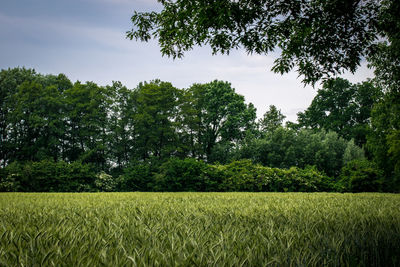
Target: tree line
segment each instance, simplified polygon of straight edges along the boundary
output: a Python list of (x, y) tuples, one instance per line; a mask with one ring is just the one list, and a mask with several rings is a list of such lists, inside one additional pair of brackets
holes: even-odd
[[(395, 191), (399, 190), (398, 136), (392, 133), (385, 137), (389, 126), (398, 122), (398, 117), (386, 116), (392, 111), (390, 101), (399, 101), (393, 98), (374, 81), (353, 84), (340, 78), (326, 80), (308, 109), (298, 114), (298, 123), (288, 122), (284, 125), (284, 116), (278, 108), (272, 105), (261, 119), (257, 120), (255, 107), (236, 92), (230, 83), (216, 80), (205, 84), (194, 84), (188, 88), (180, 89), (167, 82), (157, 80), (141, 83), (135, 89), (129, 89), (120, 82), (114, 82), (110, 85), (100, 86), (93, 82), (72, 82), (64, 75), (42, 75), (31, 69), (14, 68), (0, 71), (0, 164), (0, 189), (12, 191), (81, 191), (104, 190), (211, 191), (287, 191)], [(274, 186), (261, 186), (273, 182)]]

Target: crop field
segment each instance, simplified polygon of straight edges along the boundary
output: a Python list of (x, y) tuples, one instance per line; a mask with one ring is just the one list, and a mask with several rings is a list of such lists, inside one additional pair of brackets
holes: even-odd
[(400, 195), (386, 194), (276, 193), (2, 193), (0, 197), (0, 266), (233, 266), (352, 266), (357, 265), (380, 266), (400, 266)]

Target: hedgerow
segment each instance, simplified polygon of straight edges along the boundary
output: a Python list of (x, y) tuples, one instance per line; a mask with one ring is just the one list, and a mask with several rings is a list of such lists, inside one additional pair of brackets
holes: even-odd
[(375, 165), (365, 160), (349, 162), (343, 169), (342, 174), (337, 180), (328, 176), (313, 166), (309, 166), (303, 169), (295, 167), (287, 169), (273, 168), (255, 164), (249, 160), (234, 161), (225, 165), (219, 164), (212, 165), (192, 158), (183, 159), (171, 158), (160, 165), (137, 161), (132, 163), (123, 169), (123, 173), (114, 177), (103, 171), (95, 173), (90, 165), (77, 162), (72, 163), (47, 161), (19, 163), (12, 163), (0, 171), (0, 191), (46, 192), (112, 191), (167, 191), (171, 192), (184, 191), (212, 192), (210, 191), (231, 192), (320, 192), (341, 191), (357, 192), (382, 190), (382, 174)]

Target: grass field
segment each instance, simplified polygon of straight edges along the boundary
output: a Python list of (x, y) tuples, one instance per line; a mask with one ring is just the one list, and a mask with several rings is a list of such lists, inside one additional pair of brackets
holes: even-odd
[(384, 194), (272, 193), (64, 193), (2, 193), (0, 197), (0, 266), (210, 266), (352, 266), (357, 265), (400, 266), (400, 195)]

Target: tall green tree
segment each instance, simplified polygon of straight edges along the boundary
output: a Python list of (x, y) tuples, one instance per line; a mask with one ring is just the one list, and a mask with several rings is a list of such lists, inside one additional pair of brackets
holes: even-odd
[(190, 101), (186, 104), (194, 108), (184, 115), (187, 129), (190, 133), (190, 137), (193, 142), (193, 148), (198, 151), (196, 154), (198, 158), (205, 158), (210, 161), (214, 161), (218, 159), (211, 154), (220, 152), (226, 155), (227, 151), (245, 137), (246, 132), (255, 128), (256, 110), (252, 104), (246, 104), (243, 97), (235, 92), (230, 83), (216, 80), (206, 84), (194, 84), (187, 92), (190, 96)]
[(65, 154), (68, 161), (74, 161), (79, 160), (86, 163), (93, 163), (99, 169), (103, 170), (107, 168), (107, 162), (109, 143), (108, 133), (109, 125), (109, 120), (108, 115), (110, 112), (112, 100), (107, 87), (100, 87), (96, 84), (92, 82), (88, 82), (84, 84), (76, 82), (73, 87), (65, 91), (67, 123), (67, 138), (66, 136), (67, 146)]
[(283, 124), (283, 120), (287, 117), (281, 113), (281, 110), (278, 110), (276, 106), (270, 104), (269, 109), (269, 110), (264, 113), (263, 117), (259, 121), (259, 125), (261, 132), (271, 132), (275, 130)]
[(237, 159), (244, 158), (250, 159), (256, 163), (260, 163), (265, 166), (280, 168), (287, 168), (294, 167), (305, 168), (308, 166), (316, 166), (318, 170), (325, 172), (329, 176), (334, 177), (338, 176), (344, 164), (351, 160), (364, 158), (364, 151), (359, 147), (355, 145), (353, 141), (347, 141), (342, 138), (335, 132), (322, 130), (317, 131), (306, 129), (295, 130), (283, 127), (279, 127), (272, 132), (268, 132), (261, 138), (255, 138), (240, 148), (236, 157)]
[(14, 95), (18, 92), (18, 86), (25, 82), (31, 82), (36, 79), (37, 75), (35, 71), (31, 69), (20, 68), (16, 68), (12, 69), (8, 68), (10, 69), (0, 71), (0, 163), (3, 167), (11, 161), (13, 160), (11, 155), (15, 152), (13, 145), (13, 140), (11, 139), (10, 132), (15, 130), (12, 127), (12, 114), (16, 108)]
[(16, 68), (2, 71), (1, 85), (3, 96), (1, 127), (3, 132), (1, 149), (4, 159), (3, 164), (9, 163), (13, 161), (39, 160), (48, 159), (58, 160), (62, 158), (62, 148), (64, 129), (63, 119), (64, 117), (64, 104), (62, 92), (72, 84), (64, 74), (54, 75), (45, 75), (37, 74), (34, 70), (21, 68)]
[(183, 155), (195, 158), (204, 158), (204, 153), (202, 144), (202, 140), (204, 133), (204, 129), (203, 122), (205, 110), (205, 102), (207, 101), (204, 96), (206, 88), (203, 84), (194, 84), (188, 89), (184, 89), (181, 96), (179, 117), (178, 117), (180, 124), (179, 138), (181, 142), (180, 150), (182, 151)]
[(323, 85), (322, 89), (319, 89), (317, 94), (308, 108), (303, 112), (298, 113), (298, 120), (300, 126), (316, 129), (324, 129), (337, 132), (340, 136), (348, 140), (354, 139), (357, 145), (361, 146), (366, 143), (366, 136), (368, 132), (372, 106), (380, 98), (380, 90), (369, 81), (354, 85), (347, 80), (340, 78), (327, 80)]
[(171, 83), (156, 80), (148, 83), (142, 83), (134, 90), (134, 99), (136, 107), (133, 116), (133, 120), (136, 128), (135, 131), (136, 136), (131, 137), (135, 140), (136, 155), (143, 160), (153, 157), (162, 160), (172, 155), (176, 151), (177, 143), (176, 121), (178, 110), (178, 101), (180, 92), (177, 88), (173, 87)]
[(378, 165), (385, 172), (387, 189), (398, 191), (400, 190), (400, 118), (399, 120), (400, 112), (400, 94), (397, 92), (387, 92), (382, 100), (375, 105), (372, 111), (372, 116), (371, 121), (372, 131), (369, 133), (368, 138), (367, 147), (372, 154), (374, 160)]
[(13, 97), (15, 108), (11, 115), (11, 121), (12, 127), (10, 133), (10, 139), (13, 143), (13, 159), (21, 161), (37, 161), (49, 158), (57, 160), (60, 156), (60, 125), (61, 118), (62, 102), (59, 94), (55, 87), (51, 86), (45, 88), (34, 80), (33, 82), (24, 82), (18, 87), (18, 91)]
[(130, 161), (134, 157), (135, 137), (136, 137), (135, 130), (134, 114), (136, 113), (136, 107), (133, 91), (128, 89), (119, 82), (113, 82), (112, 86), (107, 86), (109, 92), (111, 92), (113, 103), (112, 101), (109, 117), (110, 143), (109, 142), (110, 148), (111, 158), (117, 165), (120, 170), (128, 165)]
[(374, 159), (380, 168), (384, 170), (386, 178), (385, 184), (388, 190), (400, 192), (400, 91), (400, 22), (399, 24), (400, 5), (399, 1), (383, 1), (385, 4), (385, 9), (382, 13), (382, 19), (378, 25), (381, 34), (387, 37), (384, 43), (378, 44), (375, 48), (377, 52), (369, 58), (370, 65), (374, 68), (375, 77), (374, 82), (384, 91), (384, 97), (373, 107), (371, 122), (372, 130), (368, 138), (368, 149), (373, 152)]

